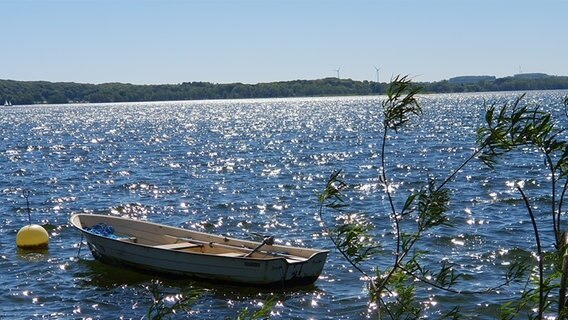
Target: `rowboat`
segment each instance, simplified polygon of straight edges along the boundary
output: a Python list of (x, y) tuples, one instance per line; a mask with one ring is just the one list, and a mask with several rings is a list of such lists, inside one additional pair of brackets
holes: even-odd
[(285, 287), (310, 284), (316, 281), (322, 271), (329, 251), (275, 244), (272, 237), (265, 238), (262, 242), (243, 240), (144, 221), (114, 216), (94, 214), (73, 214), (70, 218), (70, 223), (82, 233), (94, 258), (106, 263), (167, 275), (196, 278), (210, 281), (238, 283), (252, 286)]

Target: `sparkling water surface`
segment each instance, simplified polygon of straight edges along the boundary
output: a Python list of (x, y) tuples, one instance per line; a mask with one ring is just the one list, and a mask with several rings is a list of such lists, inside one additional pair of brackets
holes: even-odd
[[(67, 105), (17, 106), (0, 108), (0, 288), (0, 319), (49, 319), (142, 319), (153, 302), (148, 287), (157, 281), (171, 303), (177, 294), (191, 291), (200, 294), (189, 310), (172, 318), (216, 319), (235, 318), (244, 307), (254, 311), (270, 295), (279, 301), (272, 311), (274, 319), (355, 319), (372, 317), (364, 281), (333, 247), (322, 231), (316, 193), (322, 190), (331, 171), (342, 169), (351, 188), (347, 194), (350, 216), (370, 219), (384, 251), (362, 265), (370, 274), (375, 266), (384, 269), (392, 263), (393, 229), (385, 196), (379, 184), (382, 121), (379, 97), (318, 98)], [(79, 212), (111, 214), (153, 221), (202, 231), (252, 239), (255, 234), (274, 235), (280, 243), (332, 250), (320, 279), (312, 286), (279, 291), (265, 291), (247, 287), (162, 278), (102, 264), (92, 258), (80, 236), (67, 222), (70, 214)], [(420, 247), (430, 251), (423, 261), (449, 260), (464, 274), (456, 289), (475, 292), (501, 283), (510, 261), (517, 255), (529, 255), (534, 249), (532, 226), (519, 194), (510, 185), (516, 179), (529, 179), (525, 188), (539, 209), (546, 213), (548, 178), (541, 159), (528, 150), (504, 158), (500, 171), (490, 171), (477, 160), (462, 170), (448, 186), (453, 190), (449, 215), (452, 226), (437, 228), (424, 236)], [(423, 95), (419, 98), (425, 113), (400, 132), (391, 132), (386, 149), (387, 173), (393, 184), (396, 204), (402, 205), (410, 191), (420, 187), (431, 177), (445, 178), (473, 152), (477, 126), (483, 121), (484, 104), (511, 102), (521, 93)], [(418, 289), (417, 294), (432, 319), (458, 306), (464, 315), (492, 319), (502, 303), (520, 295), (520, 287), (510, 286), (489, 294), (460, 294)], [(15, 248), (16, 232), (29, 221), (23, 189), (31, 190), (30, 203), (33, 222), (44, 225), (51, 234), (49, 249), (43, 252), (28, 252)], [(567, 91), (529, 91), (524, 101), (536, 103), (557, 114), (561, 126), (567, 124), (562, 102)], [(553, 235), (545, 229), (544, 244), (550, 249)], [(337, 213), (325, 212), (326, 222), (333, 224)], [(538, 218), (551, 227), (544, 212)]]

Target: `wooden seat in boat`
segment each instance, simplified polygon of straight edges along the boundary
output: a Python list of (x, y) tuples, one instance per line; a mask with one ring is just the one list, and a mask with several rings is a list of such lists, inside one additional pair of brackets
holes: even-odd
[(179, 243), (174, 243), (170, 244), (158, 245), (154, 246), (155, 248), (168, 249), (177, 250), (191, 248), (203, 246), (202, 245), (186, 242), (181, 242)]
[(245, 253), (229, 252), (227, 253), (223, 253), (215, 254), (219, 256), (230, 257), (244, 257), (245, 255)]

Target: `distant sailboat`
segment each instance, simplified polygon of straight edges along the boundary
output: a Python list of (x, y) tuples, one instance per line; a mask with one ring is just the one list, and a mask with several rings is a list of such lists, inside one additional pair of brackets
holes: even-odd
[(11, 106), (12, 105), (11, 102), (10, 102), (6, 100), (5, 101), (4, 106)]

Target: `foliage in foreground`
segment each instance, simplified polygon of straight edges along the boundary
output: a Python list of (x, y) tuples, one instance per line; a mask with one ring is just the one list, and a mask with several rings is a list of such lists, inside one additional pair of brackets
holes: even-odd
[[(554, 238), (554, 244), (555, 251), (551, 252), (544, 251), (547, 246), (541, 241), (546, 225), (542, 222), (538, 222), (536, 207), (524, 188), (525, 180), (519, 180), (515, 183), (515, 187), (523, 200), (533, 228), (536, 251), (537, 273), (531, 275), (535, 281), (532, 286), (528, 287), (520, 301), (508, 303), (504, 306), (503, 311), (504, 318), (512, 319), (522, 308), (529, 306), (537, 310), (536, 319), (543, 319), (545, 313), (556, 310), (559, 318), (565, 318), (568, 314), (565, 307), (566, 301), (566, 274), (568, 269), (564, 266), (568, 261), (563, 261), (566, 250), (566, 241), (563, 235), (561, 219), (563, 210), (563, 203), (568, 187), (568, 142), (563, 130), (553, 118), (551, 113), (543, 111), (537, 106), (533, 107), (522, 103), (524, 96), (520, 96), (511, 106), (505, 105), (499, 108), (493, 105), (488, 108), (485, 119), (486, 125), (478, 130), (478, 143), (485, 146), (480, 158), (488, 167), (495, 168), (498, 160), (504, 157), (511, 152), (518, 152), (526, 148), (540, 154), (544, 161), (534, 165), (543, 164), (548, 171), (550, 190), (549, 210)], [(552, 300), (555, 290), (558, 290), (556, 306)], [(563, 102), (568, 107), (568, 96)], [(501, 168), (502, 172), (507, 169)]]
[[(420, 116), (422, 111), (416, 97), (419, 91), (407, 77), (396, 77), (387, 90), (387, 98), (382, 102), (384, 131), (382, 136), (379, 179), (389, 207), (388, 216), (393, 225), (394, 245), (382, 245), (375, 240), (384, 236), (373, 232), (372, 224), (364, 216), (358, 215), (358, 219), (345, 219), (347, 206), (343, 194), (350, 186), (343, 180), (341, 169), (331, 174), (323, 191), (319, 196), (319, 216), (324, 225), (324, 229), (337, 249), (356, 270), (363, 275), (368, 284), (370, 305), (375, 307), (378, 318), (402, 319), (418, 318), (424, 315), (424, 304), (416, 298), (416, 289), (438, 290), (456, 294), (481, 294), (506, 289), (512, 282), (527, 283), (521, 298), (505, 303), (501, 309), (500, 319), (511, 319), (521, 316), (542, 319), (545, 314), (556, 313), (561, 318), (565, 317), (565, 287), (558, 284), (568, 282), (562, 275), (568, 272), (561, 269), (565, 246), (562, 240), (561, 217), (563, 200), (568, 189), (568, 143), (550, 113), (522, 103), (524, 96), (519, 97), (512, 105), (506, 104), (500, 107), (495, 105), (488, 106), (485, 117), (486, 124), (478, 130), (477, 146), (469, 157), (442, 181), (429, 177), (422, 187), (410, 193), (405, 201), (396, 201), (392, 191), (392, 181), (387, 174), (388, 165), (385, 160), (385, 149), (390, 131), (398, 131), (414, 118)], [(499, 160), (510, 152), (520, 152), (526, 147), (538, 150), (545, 160), (544, 164), (550, 173), (551, 194), (550, 209), (556, 251), (546, 253), (541, 242), (543, 226), (539, 226), (530, 198), (523, 189), (523, 181), (517, 182), (517, 189), (532, 223), (537, 254), (533, 258), (518, 257), (503, 276), (504, 281), (482, 291), (472, 292), (459, 291), (454, 289), (461, 277), (454, 266), (443, 259), (438, 265), (424, 262), (429, 252), (418, 245), (427, 230), (449, 226), (449, 220), (446, 214), (451, 195), (446, 185), (452, 181), (464, 166), (478, 158), (491, 169), (507, 170), (496, 165)], [(382, 269), (376, 266), (373, 273), (365, 268), (361, 262), (380, 254), (388, 255), (391, 250), (394, 258), (390, 266)], [(329, 227), (324, 214), (327, 208), (337, 212), (336, 226)], [(456, 307), (445, 314), (442, 318), (460, 319), (460, 309)], [(558, 302), (554, 303), (553, 295), (557, 297)], [(568, 108), (568, 96), (564, 102)]]
[[(174, 315), (191, 312), (193, 307), (201, 295), (200, 291), (192, 289), (185, 290), (182, 292), (171, 294), (167, 294), (160, 281), (154, 281), (146, 288), (152, 296), (152, 303), (148, 309), (144, 319), (153, 320), (161, 320), (170, 319)], [(240, 310), (234, 319), (241, 320), (254, 320), (270, 318), (271, 311), (275, 306), (277, 302), (276, 297), (272, 296), (262, 302), (258, 303), (259, 308), (253, 311), (247, 307)]]
[(155, 281), (146, 289), (152, 294), (152, 303), (147, 311), (145, 318), (151, 320), (155, 320), (170, 319), (171, 315), (181, 312), (188, 312), (199, 297), (200, 293), (194, 290), (187, 290), (187, 292), (170, 295), (166, 294), (161, 286), (159, 281)]

